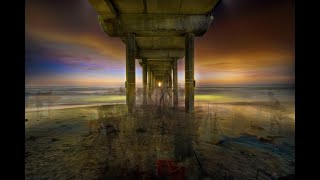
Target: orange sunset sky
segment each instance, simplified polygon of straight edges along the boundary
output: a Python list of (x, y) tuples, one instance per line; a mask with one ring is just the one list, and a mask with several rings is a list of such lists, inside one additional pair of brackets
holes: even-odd
[[(215, 9), (213, 22), (207, 33), (202, 37), (195, 37), (195, 78), (198, 84), (202, 85), (229, 84), (294, 84), (295, 78), (295, 53), (294, 2), (290, 0), (280, 0), (276, 1), (262, 0), (223, 0), (221, 4)], [(104, 34), (97, 20), (97, 14), (89, 4), (87, 0), (57, 0), (53, 1), (45, 0), (26, 0), (25, 29), (25, 63), (26, 77), (25, 82), (27, 86), (38, 85), (83, 85), (88, 86), (123, 85), (125, 80), (125, 44), (118, 38), (111, 38)], [(179, 83), (184, 84), (184, 59), (178, 61), (178, 75)], [(137, 61), (136, 68), (136, 83), (141, 86), (141, 68)]]

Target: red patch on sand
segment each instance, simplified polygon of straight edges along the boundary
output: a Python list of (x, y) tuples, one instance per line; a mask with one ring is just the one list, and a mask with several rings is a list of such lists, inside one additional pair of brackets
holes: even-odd
[(179, 167), (175, 161), (169, 160), (157, 160), (157, 167), (158, 175), (160, 176), (164, 176), (168, 177), (168, 179), (184, 180), (184, 175), (185, 171), (184, 167)]

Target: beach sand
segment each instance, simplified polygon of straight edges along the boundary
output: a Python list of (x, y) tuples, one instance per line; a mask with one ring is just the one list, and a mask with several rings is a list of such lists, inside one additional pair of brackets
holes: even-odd
[(269, 179), (295, 174), (295, 128), (294, 103), (283, 103), (281, 108), (255, 102), (256, 103), (224, 103), (216, 104), (196, 103), (194, 115), (183, 113), (184, 106), (174, 111), (170, 108), (157, 108), (153, 106), (144, 106), (138, 107), (133, 115), (127, 115), (126, 105), (110, 105), (26, 112), (25, 133), (25, 179), (112, 179), (112, 177), (121, 177), (127, 179), (150, 179), (157, 178), (157, 160), (176, 160), (179, 167), (185, 168), (184, 174), (190, 179), (196, 179), (206, 176), (216, 179), (227, 177), (237, 179)]

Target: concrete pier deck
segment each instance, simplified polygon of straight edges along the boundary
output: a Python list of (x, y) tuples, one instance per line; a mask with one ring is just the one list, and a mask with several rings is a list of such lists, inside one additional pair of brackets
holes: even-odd
[(194, 76), (194, 38), (204, 35), (210, 26), (213, 20), (212, 13), (217, 5), (219, 4), (220, 0), (200, 0), (196, 1), (190, 0), (182, 0), (178, 1), (168, 0), (89, 0), (92, 6), (98, 13), (98, 19), (103, 30), (108, 36), (120, 38), (126, 45), (126, 95), (128, 111), (132, 112), (135, 105), (135, 60), (139, 58), (140, 64), (143, 68), (143, 85), (144, 105), (148, 102), (148, 93), (152, 92), (159, 83), (172, 89), (173, 87), (173, 101), (172, 106), (178, 107), (177, 84), (177, 74), (176, 61), (180, 59), (184, 58), (185, 62), (185, 111), (192, 114), (194, 110), (194, 88), (196, 84)]

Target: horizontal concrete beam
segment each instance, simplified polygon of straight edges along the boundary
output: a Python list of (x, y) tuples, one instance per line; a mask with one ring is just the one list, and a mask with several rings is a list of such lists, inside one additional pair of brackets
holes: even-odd
[(197, 0), (199, 1), (191, 0), (88, 0), (97, 12), (96, 4), (103, 2), (112, 3), (112, 6), (109, 6), (110, 10), (106, 10), (107, 11), (103, 13), (111, 13), (108, 11), (114, 9), (120, 13), (125, 14), (140, 14), (144, 13), (155, 14), (204, 14), (208, 13), (213, 10), (220, 0)]
[(159, 65), (157, 66), (151, 66), (149, 67), (153, 70), (170, 70), (170, 66), (163, 66)]
[(139, 59), (147, 58), (148, 59), (169, 59), (176, 58), (180, 59), (184, 57), (185, 53), (184, 54), (184, 49), (141, 49), (136, 51), (136, 58)]
[(156, 67), (169, 68), (171, 67), (170, 64), (166, 63), (162, 63), (161, 65), (161, 63), (157, 64), (153, 64), (149, 63), (149, 66), (152, 67)]
[(168, 62), (174, 60), (171, 58), (167, 58), (169, 59), (148, 59), (148, 62)]
[(160, 75), (159, 74), (163, 75), (167, 74), (167, 71), (155, 71), (152, 73), (156, 74)]
[(170, 66), (164, 66), (158, 65), (160, 66), (151, 66), (149, 67), (153, 70), (161, 70), (165, 71), (166, 70), (170, 70)]
[(103, 19), (108, 19), (115, 18), (117, 14), (117, 13), (114, 8), (110, 0), (88, 0), (89, 2), (98, 13), (101, 17)]
[(161, 74), (154, 75), (156, 76), (156, 79), (163, 79), (165, 76)]
[(165, 14), (120, 14), (118, 18), (106, 18), (101, 13), (99, 20), (103, 30), (111, 37), (122, 37), (128, 32), (136, 33), (136, 37), (170, 36), (183, 36), (187, 33), (193, 33), (197, 36), (201, 36), (206, 32), (213, 20), (213, 17), (210, 13), (206, 15), (187, 15)]
[(165, 74), (161, 73), (154, 72), (154, 75), (161, 76), (165, 76)]
[(153, 69), (152, 72), (157, 73), (165, 74), (171, 70), (165, 69), (167, 70), (163, 69), (156, 69), (158, 70)]
[(163, 59), (163, 61), (159, 61), (149, 60), (148, 63), (150, 65), (159, 65), (164, 66), (162, 65), (170, 66), (172, 61), (167, 61), (169, 60), (164, 61)]
[(148, 59), (148, 61), (160, 61), (158, 62), (164, 61), (168, 61), (168, 59)]
[(185, 47), (185, 39), (184, 37), (170, 36), (159, 36), (155, 37), (137, 37), (136, 39), (137, 47), (140, 49), (184, 49)]
[(170, 71), (169, 69), (152, 69), (152, 72), (155, 73), (159, 73), (164, 74)]
[(169, 72), (169, 70), (153, 70), (154, 73), (161, 74), (165, 74)]

